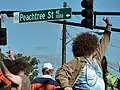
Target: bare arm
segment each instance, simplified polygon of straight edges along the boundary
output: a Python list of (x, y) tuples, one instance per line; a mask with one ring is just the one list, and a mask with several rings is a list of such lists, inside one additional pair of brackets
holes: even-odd
[(99, 60), (103, 60), (102, 59), (107, 49), (108, 45), (110, 41), (111, 30), (111, 26), (112, 27), (110, 22), (108, 18), (104, 19), (104, 20), (106, 24), (106, 27), (102, 37), (100, 40), (99, 45), (96, 51), (96, 52), (98, 56)]
[(21, 77), (20, 77), (9, 72), (9, 71), (6, 67), (4, 63), (1, 61), (0, 60), (0, 65), (2, 69), (2, 71), (8, 79), (9, 79), (14, 83), (18, 85), (21, 85), (22, 80)]

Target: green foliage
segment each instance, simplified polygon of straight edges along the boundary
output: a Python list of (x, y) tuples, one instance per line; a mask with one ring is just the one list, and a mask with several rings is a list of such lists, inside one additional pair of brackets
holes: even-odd
[(39, 71), (38, 70), (38, 66), (40, 62), (40, 60), (35, 57), (27, 56), (26, 56), (22, 54), (19, 53), (15, 55), (15, 57), (16, 59), (21, 58), (22, 61), (23, 59), (24, 63), (25, 61), (27, 65), (26, 72), (26, 73), (29, 77), (31, 81), (38, 76)]

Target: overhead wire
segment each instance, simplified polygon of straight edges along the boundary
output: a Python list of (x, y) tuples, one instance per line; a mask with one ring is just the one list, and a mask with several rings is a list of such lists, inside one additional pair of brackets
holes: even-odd
[[(59, 48), (59, 39), (60, 39), (59, 37), (61, 30), (58, 31), (58, 35), (57, 35), (57, 45), (56, 45), (56, 50), (55, 51), (56, 54), (59, 54), (57, 53), (58, 52), (58, 48)], [(56, 66), (56, 62), (58, 62), (55, 60), (55, 64), (54, 65)], [(61, 26), (60, 26), (61, 27)], [(61, 28), (60, 29), (61, 29)]]
[(117, 45), (110, 44), (110, 46), (118, 48), (120, 48), (120, 46), (115, 46)]
[(108, 67), (119, 73), (120, 73), (119, 70), (118, 70), (114, 68), (110, 65), (108, 63)]
[(68, 37), (72, 38), (72, 36), (66, 29), (66, 33), (70, 36)]

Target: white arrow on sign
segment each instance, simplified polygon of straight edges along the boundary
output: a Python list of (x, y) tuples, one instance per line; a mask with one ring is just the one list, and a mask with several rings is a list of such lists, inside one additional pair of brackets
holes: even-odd
[(66, 17), (69, 17), (70, 15), (71, 14), (67, 14)]

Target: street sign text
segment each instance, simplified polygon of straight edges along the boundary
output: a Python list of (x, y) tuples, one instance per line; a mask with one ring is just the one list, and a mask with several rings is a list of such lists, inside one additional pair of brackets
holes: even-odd
[(15, 12), (14, 15), (14, 22), (21, 23), (27, 22), (42, 21), (52, 20), (65, 19), (70, 19), (71, 17), (71, 8), (63, 8), (59, 9), (55, 9), (43, 10), (36, 11), (22, 12)]

